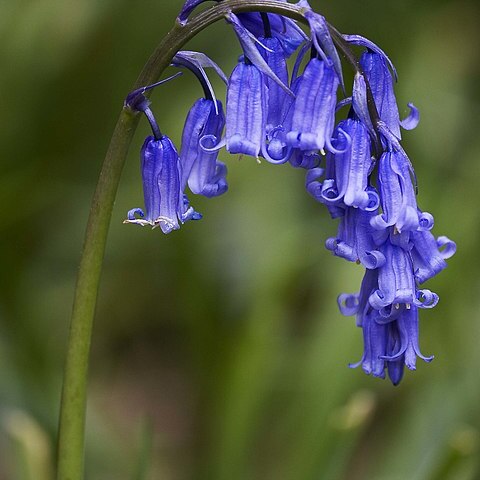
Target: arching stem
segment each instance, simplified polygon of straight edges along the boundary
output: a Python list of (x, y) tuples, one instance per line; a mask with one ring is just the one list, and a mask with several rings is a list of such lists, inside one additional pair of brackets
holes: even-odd
[[(138, 123), (139, 115), (126, 108), (120, 114), (101, 171), (92, 202), (77, 279), (66, 358), (59, 424), (57, 467), (57, 480), (83, 480), (86, 399), (89, 355), (93, 321), (106, 242), (115, 197), (128, 150)], [(235, 13), (250, 12), (268, 12), (283, 15), (304, 22), (302, 9), (295, 5), (271, 0), (225, 0), (191, 19), (184, 25), (176, 24), (164, 38), (147, 62), (132, 89), (153, 84), (170, 64), (173, 57), (189, 40), (209, 25), (224, 18), (230, 11)], [(349, 51), (345, 45), (338, 45), (344, 53)], [(346, 55), (348, 61), (352, 64), (350, 55)], [(354, 62), (353, 67), (358, 70), (358, 65)]]

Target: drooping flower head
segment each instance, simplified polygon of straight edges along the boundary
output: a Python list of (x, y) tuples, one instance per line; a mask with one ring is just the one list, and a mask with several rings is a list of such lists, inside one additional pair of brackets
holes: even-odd
[[(284, 53), (287, 57), (291, 56), (297, 49), (300, 45), (306, 41), (307, 37), (301, 28), (299, 28), (295, 21), (279, 15), (273, 14), (264, 14), (257, 12), (239, 14), (238, 17), (247, 30), (257, 37), (265, 37), (265, 15), (268, 19), (268, 28), (271, 37), (277, 40)], [(279, 0), (285, 2), (287, 0)]]
[[(385, 279), (380, 279), (377, 270), (367, 270), (359, 294), (343, 294), (339, 296), (338, 301), (341, 312), (345, 315), (356, 315), (356, 324), (363, 329), (364, 345), (364, 352), (361, 359), (358, 363), (349, 365), (353, 368), (361, 366), (365, 372), (384, 379), (386, 370), (393, 384), (397, 385), (402, 378), (404, 364), (411, 370), (415, 370), (417, 356), (429, 363), (434, 358), (425, 356), (420, 352), (418, 337), (418, 303), (402, 303), (397, 304), (389, 310), (378, 310), (375, 303), (370, 300), (378, 291), (379, 285), (385, 283)], [(431, 302), (434, 294), (425, 292), (425, 295), (430, 295), (429, 301)], [(399, 295), (407, 295), (405, 292)]]
[(196, 101), (188, 113), (183, 132), (180, 156), (183, 165), (182, 186), (187, 182), (190, 189), (194, 194), (199, 194), (209, 197), (217, 196), (226, 192), (228, 188), (226, 177), (227, 170), (225, 164), (217, 160), (218, 150), (209, 151), (205, 147), (207, 142), (210, 142), (210, 146), (214, 146), (221, 137), (225, 122), (222, 104), (217, 100), (215, 105), (214, 100), (202, 98)]
[(339, 83), (338, 77), (333, 67), (323, 60), (318, 58), (312, 58), (308, 63), (303, 74), (299, 79), (295, 89), (296, 98), (292, 107), (290, 131), (286, 134), (286, 141), (289, 146), (305, 151), (329, 149), (334, 150), (331, 141), (334, 128), (336, 100), (336, 94)]
[[(215, 63), (202, 54), (191, 52), (178, 52), (171, 65), (188, 68), (199, 78), (205, 96), (195, 101), (186, 118), (179, 157), (172, 142), (159, 129), (144, 93), (150, 87), (131, 93), (126, 106), (145, 113), (152, 127), (153, 136), (147, 139), (142, 150), (142, 174), (146, 210), (132, 209), (126, 222), (160, 227), (165, 233), (178, 228), (182, 222), (200, 217), (189, 204), (183, 192), (187, 185), (193, 193), (213, 197), (226, 192), (226, 166), (218, 160), (218, 151), (225, 146), (228, 153), (249, 155), (276, 164), (289, 162), (292, 166), (306, 170), (305, 188), (312, 197), (327, 208), (331, 217), (339, 220), (337, 233), (325, 242), (327, 249), (337, 256), (364, 267), (365, 274), (358, 294), (340, 294), (339, 305), (342, 314), (356, 316), (356, 322), (363, 332), (364, 350), (359, 365), (367, 374), (382, 378), (388, 375), (395, 385), (401, 381), (405, 368), (415, 369), (417, 357), (429, 362), (433, 357), (422, 356), (419, 346), (419, 310), (434, 308), (439, 296), (420, 285), (446, 268), (446, 260), (455, 253), (456, 245), (445, 236), (435, 238), (431, 232), (434, 225), (433, 216), (419, 208), (417, 182), (412, 163), (401, 144), (401, 128), (408, 130), (417, 126), (419, 112), (411, 103), (409, 116), (401, 121), (394, 89), (397, 73), (388, 56), (374, 43), (358, 35), (342, 35), (304, 0), (288, 7), (305, 18), (310, 33), (306, 36), (293, 20), (269, 12), (243, 12), (238, 14), (219, 8), (238, 38), (243, 53), (228, 80)], [(205, 73), (207, 67), (213, 67), (227, 84), (226, 115)], [(189, 16), (204, 0), (186, 0), (177, 20), (182, 28), (188, 29)], [(346, 91), (338, 48), (355, 71), (351, 95)], [(291, 77), (288, 73), (287, 58), (299, 49)], [(337, 115), (345, 105), (352, 105), (347, 117), (335, 125)], [(365, 48), (359, 59), (349, 45)], [(345, 97), (338, 102), (337, 95), (340, 86)], [(287, 0), (277, 0), (279, 8)], [(304, 60), (309, 51), (310, 60)]]
[[(269, 154), (268, 135), (274, 127), (272, 123), (267, 129), (268, 118), (272, 122), (278, 122), (282, 116), (283, 108), (275, 99), (275, 93), (279, 87), (288, 95), (294, 95), (284, 82), (286, 78), (285, 73), (286, 64), (284, 58), (284, 53), (280, 51), (278, 42), (270, 37), (266, 37), (267, 41), (275, 50), (269, 48), (251, 34), (234, 14), (230, 14), (228, 18), (239, 40), (244, 52), (230, 77), (227, 90), (226, 147), (230, 153), (244, 154), (256, 157), (262, 156), (272, 163), (284, 163), (288, 158), (274, 158)], [(268, 53), (260, 53), (259, 49), (265, 49)]]
[[(265, 127), (267, 136), (272, 133), (275, 129), (282, 128), (283, 123), (289, 103), (293, 98), (276, 82), (271, 78), (265, 75), (264, 80), (266, 87), (266, 125)], [(258, 47), (260, 53), (263, 57), (267, 64), (284, 85), (289, 85), (288, 72), (286, 58), (285, 54), (278, 39), (274, 37), (266, 37), (260, 36), (259, 40), (264, 47)]]
[(130, 210), (124, 223), (134, 223), (142, 226), (149, 225), (153, 228), (160, 227), (163, 233), (168, 233), (179, 228), (181, 223), (191, 220), (199, 220), (202, 216), (190, 206), (187, 196), (183, 192), (181, 181), (181, 166), (179, 156), (173, 142), (165, 135), (161, 131), (149, 106), (151, 102), (144, 96), (144, 92), (165, 81), (149, 86), (138, 89), (128, 95), (124, 105), (128, 108), (141, 112), (145, 114), (152, 128), (153, 135), (146, 138), (141, 151), (141, 170), (145, 208), (145, 213), (140, 207)]
[(141, 168), (145, 208), (145, 212), (139, 208), (130, 210), (124, 223), (134, 223), (142, 226), (149, 225), (153, 228), (160, 227), (163, 233), (169, 233), (180, 228), (180, 224), (192, 219), (202, 218), (189, 204), (181, 189), (180, 182), (180, 174), (181, 168), (178, 154), (171, 140), (165, 135), (158, 139), (150, 136), (145, 141), (141, 151)]
[(418, 125), (420, 117), (418, 109), (411, 103), (407, 103), (411, 113), (403, 120), (400, 119), (397, 103), (394, 91), (394, 82), (397, 78), (397, 73), (393, 64), (385, 52), (374, 43), (367, 39), (359, 35), (343, 35), (344, 40), (351, 44), (365, 47), (368, 49), (361, 55), (359, 63), (373, 96), (379, 116), (389, 130), (397, 139), (401, 139), (400, 127), (406, 130), (412, 130)]
[(187, 183), (191, 191), (195, 194), (199, 194), (209, 197), (217, 196), (226, 192), (228, 188), (226, 180), (227, 169), (224, 163), (217, 160), (219, 151), (214, 147), (220, 141), (225, 124), (225, 118), (222, 104), (216, 97), (212, 86), (203, 68), (210, 67), (217, 72), (222, 80), (227, 84), (227, 79), (220, 68), (210, 59), (206, 55), (195, 52), (180, 52), (174, 57), (173, 65), (187, 68), (195, 74), (204, 91), (204, 97), (197, 100), (191, 108), (186, 119), (182, 136), (182, 141), (180, 153), (182, 168), (181, 186), (183, 190)]
[(250, 61), (243, 56), (235, 68), (229, 80), (227, 95), (226, 149), (233, 154), (245, 154), (258, 158), (262, 149), (265, 133), (266, 93), (262, 73)]
[(327, 204), (335, 204), (358, 208), (362, 210), (375, 211), (379, 205), (378, 195), (369, 183), (369, 177), (373, 167), (373, 159), (371, 153), (371, 143), (368, 129), (354, 116), (339, 123), (333, 136), (336, 141), (337, 149), (336, 153), (332, 153), (326, 156), (327, 168), (327, 175), (322, 190), (322, 194), (319, 200)]

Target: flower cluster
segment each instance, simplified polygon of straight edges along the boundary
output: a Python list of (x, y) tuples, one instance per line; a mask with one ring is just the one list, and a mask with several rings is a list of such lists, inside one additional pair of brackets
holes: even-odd
[[(226, 166), (218, 160), (218, 153), (224, 147), (230, 153), (262, 158), (273, 164), (286, 164), (306, 170), (306, 190), (317, 201), (326, 206), (332, 218), (339, 219), (338, 234), (326, 241), (326, 248), (337, 256), (364, 266), (365, 275), (358, 294), (340, 294), (338, 301), (343, 315), (356, 315), (356, 324), (363, 329), (364, 353), (358, 365), (368, 374), (384, 378), (386, 371), (394, 384), (400, 383), (405, 365), (414, 370), (417, 356), (428, 362), (433, 358), (421, 355), (418, 337), (419, 309), (432, 308), (438, 303), (438, 295), (420, 286), (447, 266), (445, 260), (455, 253), (456, 245), (446, 237), (435, 238), (431, 232), (434, 217), (417, 206), (416, 179), (411, 162), (401, 145), (401, 129), (414, 129), (419, 119), (418, 110), (410, 103), (411, 114), (404, 120), (400, 119), (393, 87), (397, 72), (381, 48), (361, 36), (336, 34), (334, 43), (331, 28), (322, 16), (312, 10), (305, 0), (299, 2), (310, 33), (308, 37), (293, 20), (275, 14), (257, 13), (228, 14), (226, 19), (237, 36), (243, 52), (228, 80), (216, 64), (202, 53), (178, 52), (171, 65), (191, 70), (201, 82), (205, 96), (196, 101), (187, 115), (179, 155), (170, 138), (161, 133), (144, 92), (153, 86), (134, 91), (127, 97), (126, 107), (146, 113), (154, 135), (147, 138), (141, 152), (145, 210), (137, 208), (130, 211), (125, 222), (158, 227), (165, 233), (178, 229), (181, 223), (202, 218), (191, 206), (185, 192), (187, 185), (192, 193), (212, 197), (227, 192)], [(356, 71), (351, 96), (338, 102), (338, 90), (346, 91), (337, 45), (351, 52), (351, 46), (364, 48), (362, 55), (354, 64)], [(204, 71), (207, 67), (213, 68), (227, 84), (226, 115)], [(187, 0), (178, 21), (185, 25), (190, 14), (204, 0)], [(349, 106), (348, 116), (336, 125), (336, 111)], [(297, 59), (290, 75), (286, 60), (297, 51)]]

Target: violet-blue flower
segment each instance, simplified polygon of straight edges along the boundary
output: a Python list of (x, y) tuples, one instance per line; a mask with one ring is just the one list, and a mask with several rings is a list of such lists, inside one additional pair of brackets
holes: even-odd
[(146, 139), (141, 151), (141, 169), (144, 195), (145, 213), (140, 207), (130, 210), (124, 223), (135, 223), (143, 226), (149, 225), (154, 228), (160, 227), (164, 234), (180, 228), (180, 224), (192, 219), (198, 219), (202, 217), (189, 205), (180, 185), (180, 174), (181, 168), (178, 154), (172, 142), (167, 136), (163, 135), (158, 140), (151, 136)]
[(335, 117), (336, 97), (339, 81), (334, 69), (323, 60), (313, 57), (308, 63), (303, 74), (298, 80), (298, 84), (295, 90), (296, 98), (292, 107), (291, 128), (286, 137), (286, 141), (289, 146), (303, 150), (323, 150), (325, 147), (330, 150), (335, 150), (331, 143), (331, 139), (334, 127)]
[[(266, 134), (268, 135), (274, 130), (278, 128), (282, 128), (287, 109), (291, 98), (279, 84), (267, 76), (265, 79), (267, 89), (266, 116)], [(259, 37), (260, 41), (265, 48), (259, 46), (259, 51), (264, 58), (267, 64), (284, 85), (288, 85), (288, 72), (285, 54), (278, 39), (274, 37)]]
[(266, 89), (261, 72), (244, 57), (242, 57), (230, 76), (227, 92), (226, 145), (227, 151), (233, 154), (245, 154), (258, 158), (264, 142), (265, 133)]
[(182, 167), (182, 189), (187, 182), (190, 189), (193, 193), (211, 197), (220, 195), (227, 191), (228, 187), (226, 180), (226, 174), (227, 170), (225, 164), (217, 160), (219, 150), (209, 151), (202, 147), (209, 142), (210, 146), (214, 145), (220, 140), (225, 123), (225, 119), (221, 102), (206, 98), (201, 98), (196, 101), (188, 113), (182, 136), (182, 144), (180, 152)]
[(430, 231), (418, 231), (411, 234), (411, 240), (413, 247), (411, 251), (413, 261), (415, 278), (418, 283), (422, 283), (436, 275), (445, 268), (447, 265), (445, 260), (453, 256), (456, 250), (456, 244), (445, 236), (441, 236), (436, 239)]
[(419, 327), (418, 308), (413, 305), (406, 307), (402, 307), (399, 315), (391, 323), (395, 324), (399, 334), (399, 339), (396, 339), (395, 346), (390, 353), (381, 357), (388, 362), (402, 361), (410, 370), (416, 370), (416, 358), (418, 357), (427, 362), (431, 362), (434, 356), (426, 356), (421, 353), (419, 345)]
[(357, 327), (362, 328), (364, 343), (364, 351), (361, 360), (354, 364), (349, 364), (350, 368), (355, 368), (361, 365), (366, 374), (382, 378), (385, 378), (385, 361), (381, 357), (386, 355), (387, 351), (387, 325), (375, 322), (378, 314), (371, 306), (368, 300), (373, 291), (377, 288), (378, 282), (378, 275), (377, 270), (366, 270), (361, 286), (359, 294), (343, 294), (338, 297), (338, 303), (341, 313), (348, 316), (355, 315)]
[[(363, 331), (364, 349), (359, 365), (368, 374), (383, 378), (387, 375), (395, 385), (401, 381), (405, 368), (416, 369), (417, 356), (428, 362), (434, 357), (422, 356), (419, 346), (419, 310), (433, 308), (438, 303), (438, 295), (419, 286), (444, 269), (448, 258), (455, 253), (456, 245), (446, 237), (435, 238), (431, 232), (434, 225), (434, 217), (417, 205), (417, 182), (412, 164), (401, 144), (401, 128), (413, 129), (419, 121), (419, 112), (411, 103), (409, 117), (401, 121), (394, 92), (395, 68), (385, 52), (371, 41), (358, 35), (342, 35), (304, 0), (300, 0), (294, 8), (308, 23), (311, 35), (306, 36), (293, 20), (268, 12), (234, 12), (218, 8), (211, 13), (222, 12), (238, 38), (243, 53), (228, 80), (218, 66), (205, 55), (194, 52), (178, 52), (171, 65), (189, 68), (199, 79), (206, 95), (191, 107), (184, 126), (180, 159), (171, 141), (160, 132), (144, 92), (152, 86), (137, 90), (128, 97), (127, 107), (144, 112), (150, 122), (154, 136), (148, 138), (142, 150), (142, 176), (144, 184), (145, 213), (140, 209), (131, 209), (126, 222), (160, 227), (165, 233), (178, 228), (182, 221), (199, 218), (183, 192), (187, 184), (192, 192), (210, 197), (219, 195), (227, 189), (225, 165), (217, 160), (218, 151), (225, 145), (228, 152), (248, 155), (278, 164), (287, 162), (306, 171), (305, 187), (310, 195), (327, 208), (331, 217), (339, 219), (337, 234), (326, 241), (326, 247), (335, 255), (363, 266), (365, 273), (359, 293), (339, 295), (339, 308), (344, 315), (355, 315), (357, 324)], [(204, 71), (205, 67), (213, 67), (227, 83), (226, 116)], [(350, 97), (346, 91), (337, 45), (354, 69), (353, 87)], [(177, 21), (185, 27), (193, 10), (207, 0), (186, 0)], [(334, 126), (337, 113), (346, 105), (351, 105), (348, 117)], [(289, 81), (287, 58), (298, 48), (298, 55)], [(366, 48), (359, 59), (349, 48), (349, 44)], [(337, 92), (340, 85), (346, 98), (337, 103)]]
[(371, 297), (378, 291), (378, 287), (382, 281), (379, 277), (378, 270), (366, 270), (359, 294), (341, 294), (338, 299), (339, 308), (344, 315), (356, 315), (356, 325), (362, 328), (364, 341), (364, 352), (361, 359), (358, 363), (349, 365), (353, 368), (361, 366), (365, 373), (384, 378), (386, 368), (393, 384), (397, 385), (402, 378), (404, 364), (410, 369), (415, 369), (417, 356), (429, 363), (433, 358), (422, 355), (419, 347), (418, 332), (418, 307), (414, 304), (400, 304), (392, 309), (392, 313), (387, 316), (372, 306)]
[(262, 14), (257, 12), (238, 14), (238, 17), (246, 29), (248, 29), (254, 36), (259, 37), (265, 36), (265, 18), (268, 20), (271, 37), (276, 39), (287, 57), (293, 54), (299, 46), (307, 40), (307, 36), (298, 26), (294, 20), (275, 14)]
[(338, 230), (337, 237), (327, 239), (325, 247), (335, 255), (343, 258), (349, 261), (360, 263), (368, 269), (376, 269), (382, 266), (385, 262), (385, 255), (375, 246), (374, 233), (370, 225), (371, 213), (357, 208), (348, 207), (343, 210), (344, 214), (341, 216)]
[(389, 68), (389, 61), (387, 55), (368, 50), (361, 55), (360, 64), (369, 83), (381, 121), (384, 121), (389, 130), (399, 139), (401, 138), (400, 126), (409, 130), (417, 126), (419, 119), (419, 113), (415, 106), (411, 103), (408, 104), (411, 111), (410, 115), (404, 120), (400, 121), (397, 103), (394, 92), (392, 72)]
[(322, 59), (330, 65), (332, 66), (337, 75), (339, 81), (343, 88), (344, 85), (342, 68), (340, 58), (334, 43), (331, 37), (328, 25), (324, 17), (318, 13), (312, 10), (307, 0), (301, 0), (297, 3), (304, 8), (304, 14), (307, 21), (308, 21), (311, 33), (311, 40), (317, 52)]
[(369, 177), (373, 164), (370, 138), (367, 128), (355, 117), (340, 122), (335, 131), (334, 136), (336, 140), (336, 153), (327, 155), (327, 171), (330, 176), (326, 176), (322, 193), (322, 201), (326, 203), (337, 204), (341, 202), (345, 205), (371, 211), (377, 210), (379, 203), (378, 195), (369, 184)]
[(377, 229), (384, 229), (393, 225), (399, 232), (417, 230), (419, 226), (419, 215), (417, 205), (415, 191), (412, 182), (410, 172), (410, 163), (403, 151), (386, 151), (381, 157), (379, 161), (378, 172), (378, 181), (380, 189), (381, 204), (383, 212), (372, 219), (372, 226)]

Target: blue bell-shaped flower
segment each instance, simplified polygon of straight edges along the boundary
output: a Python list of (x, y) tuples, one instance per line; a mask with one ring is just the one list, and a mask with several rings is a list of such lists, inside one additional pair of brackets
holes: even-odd
[(143, 226), (148, 225), (161, 228), (162, 232), (166, 234), (180, 228), (180, 224), (192, 219), (196, 220), (202, 217), (189, 205), (188, 201), (181, 188), (181, 168), (178, 154), (173, 143), (167, 136), (163, 135), (159, 140), (151, 136), (146, 139), (141, 151), (141, 168), (144, 196), (145, 212), (139, 208), (130, 210), (124, 223), (135, 223)]
[(225, 118), (221, 101), (205, 98), (201, 98), (196, 101), (188, 113), (182, 136), (180, 155), (182, 166), (182, 188), (184, 188), (187, 182), (190, 189), (193, 193), (211, 197), (220, 195), (226, 192), (228, 188), (226, 177), (227, 170), (225, 164), (217, 160), (218, 150), (209, 151), (208, 147), (217, 144), (221, 137), (225, 122)]

